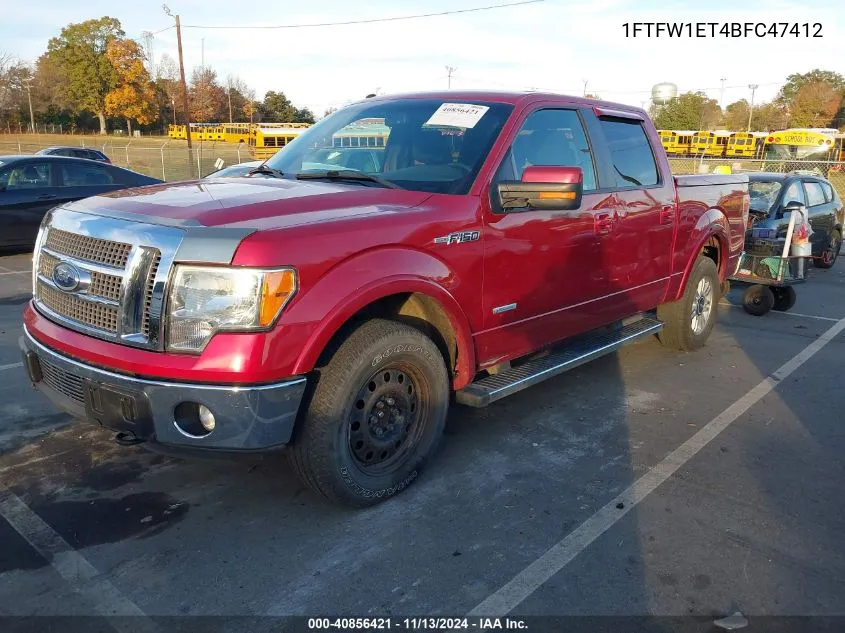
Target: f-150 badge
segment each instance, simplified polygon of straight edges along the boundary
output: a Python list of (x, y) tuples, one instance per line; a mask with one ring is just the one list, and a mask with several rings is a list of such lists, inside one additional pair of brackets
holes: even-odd
[(480, 231), (465, 231), (463, 232), (458, 232), (435, 238), (434, 241), (437, 244), (446, 244), (448, 245), (458, 243), (457, 244), (479, 240), (480, 235)]

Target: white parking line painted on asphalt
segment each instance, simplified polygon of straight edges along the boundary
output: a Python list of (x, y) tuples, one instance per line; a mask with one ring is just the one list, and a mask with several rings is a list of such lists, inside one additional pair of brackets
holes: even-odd
[(21, 367), (23, 366), (23, 362), (18, 362), (16, 363), (7, 364), (3, 365), (0, 365), (0, 371), (2, 371)]
[[(812, 315), (790, 311), (778, 311), (772, 310), (767, 314), (775, 315), (794, 316), (792, 317), (806, 318), (834, 322), (840, 321), (840, 320), (832, 317), (827, 317), (816, 315)], [(727, 302), (720, 302), (719, 305), (725, 307), (743, 309), (742, 305), (738, 305)]]
[(624, 491), (571, 532), (499, 589), (471, 610), (469, 616), (505, 616), (547, 581), (555, 575), (599, 537), (621, 520), (627, 513), (676, 472), (751, 407), (774, 389), (776, 385), (794, 372), (845, 329), (844, 317), (814, 341), (717, 416)]
[(10, 491), (0, 490), (0, 515), (43, 557), (48, 561), (60, 576), (72, 586), (74, 590), (85, 598), (99, 616), (116, 617), (109, 622), (113, 628), (127, 632), (140, 630), (155, 631), (156, 627), (148, 619), (139, 617), (125, 618), (120, 616), (145, 616), (144, 612), (134, 603), (123, 595), (113, 584), (34, 512), (16, 495)]

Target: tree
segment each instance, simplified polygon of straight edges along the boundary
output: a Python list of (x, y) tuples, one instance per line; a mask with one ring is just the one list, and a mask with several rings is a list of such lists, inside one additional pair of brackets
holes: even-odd
[(0, 115), (7, 124), (16, 123), (20, 120), (20, 113), (26, 101), (26, 88), (32, 78), (32, 71), (22, 62), (9, 54), (0, 52)]
[(218, 83), (216, 71), (209, 68), (198, 67), (193, 70), (189, 90), (189, 104), (192, 120), (198, 122), (216, 122), (228, 119), (226, 90)]
[(305, 123), (315, 123), (316, 119), (314, 113), (310, 109), (306, 107), (307, 108), (295, 108), (294, 112), (294, 116), (292, 122)]
[(801, 74), (797, 73), (789, 75), (777, 98), (782, 105), (791, 105), (799, 91), (803, 87), (812, 84), (826, 84), (835, 90), (841, 92), (845, 91), (845, 77), (837, 72), (829, 71), (818, 69), (814, 69), (807, 73)]
[(117, 79), (115, 70), (106, 54), (109, 43), (116, 39), (122, 39), (125, 35), (118, 20), (109, 16), (69, 25), (62, 29), (61, 34), (49, 41), (46, 55), (47, 61), (57, 73), (57, 88), (75, 111), (85, 110), (96, 114), (99, 119), (101, 135), (106, 133), (106, 95), (116, 88)]
[(138, 43), (130, 39), (115, 39), (108, 44), (106, 54), (115, 71), (117, 87), (108, 93), (105, 98), (105, 108), (107, 115), (124, 117), (127, 122), (127, 132), (131, 137), (131, 121), (135, 120), (140, 124), (153, 123), (158, 117), (155, 92), (144, 62), (144, 54)]
[(165, 52), (161, 57), (158, 65), (156, 69), (156, 79), (155, 81), (156, 91), (159, 95), (160, 104), (160, 108), (163, 113), (169, 110), (174, 124), (176, 123), (176, 104), (182, 102), (182, 94), (177, 63)]
[(339, 109), (335, 107), (328, 107), (324, 112), (321, 118), (324, 118), (337, 111)]
[(296, 114), (294, 106), (292, 104), (282, 92), (268, 91), (265, 95), (263, 102), (260, 109), (263, 121), (272, 122), (293, 122)]
[(658, 129), (698, 130), (715, 128), (718, 123), (722, 114), (717, 102), (699, 93), (687, 92), (673, 99), (668, 104), (652, 109), (652, 117)]
[(749, 104), (747, 100), (743, 99), (728, 105), (725, 109), (721, 124), (722, 128), (733, 131), (740, 131), (745, 130), (748, 124), (749, 112)]
[(843, 92), (836, 89), (832, 84), (821, 82), (807, 83), (800, 87), (792, 99), (789, 122), (791, 127), (830, 127), (843, 99)]
[(254, 100), (254, 92), (248, 86), (244, 80), (237, 76), (227, 75), (226, 87), (228, 104), (229, 121), (235, 121), (240, 119), (242, 115), (250, 116), (243, 110), (249, 101)]
[(764, 103), (759, 106), (754, 107), (752, 122), (752, 129), (756, 131), (771, 131), (783, 129), (788, 127), (788, 113), (784, 106), (775, 101), (767, 103)]

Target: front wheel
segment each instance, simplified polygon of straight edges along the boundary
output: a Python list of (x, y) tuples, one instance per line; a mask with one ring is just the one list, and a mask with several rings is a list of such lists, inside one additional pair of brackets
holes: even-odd
[(449, 381), (445, 363), (435, 343), (418, 330), (402, 323), (376, 319), (367, 322), (352, 332), (322, 369), (302, 427), (290, 452), (292, 466), (304, 484), (332, 501), (358, 506), (372, 505), (395, 495), (415, 480), (441, 440), (449, 402)]
[(711, 258), (699, 256), (688, 279), (683, 296), (677, 301), (660, 305), (657, 314), (664, 326), (658, 337), (662, 344), (668, 347), (689, 351), (696, 349), (704, 345), (715, 324), (716, 306), (720, 297), (720, 282), (716, 265)]
[(815, 266), (825, 269), (833, 267), (838, 257), (841, 248), (842, 240), (840, 233), (834, 230), (832, 233), (827, 245), (821, 254), (821, 257), (816, 261)]
[(756, 316), (763, 316), (773, 308), (775, 303), (775, 296), (771, 288), (765, 285), (759, 284), (749, 287), (745, 292), (743, 298), (743, 307), (747, 313)]

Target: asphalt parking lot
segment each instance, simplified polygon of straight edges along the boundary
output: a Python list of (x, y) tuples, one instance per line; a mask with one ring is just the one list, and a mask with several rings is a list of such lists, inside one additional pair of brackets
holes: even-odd
[(114, 444), (111, 434), (59, 415), (30, 387), (19, 362), (20, 314), (29, 292), (30, 254), (0, 256), (0, 615), (255, 615), (457, 616), (469, 613), (520, 616), (700, 616), (704, 632), (715, 619), (740, 611), (753, 631), (775, 630), (758, 624), (763, 616), (845, 616), (845, 417), (842, 412), (845, 311), (845, 260), (829, 271), (815, 270), (810, 282), (800, 287), (794, 312), (753, 318), (738, 307), (739, 290), (731, 292), (707, 347), (692, 354), (673, 353), (649, 339), (482, 410), (452, 409), (442, 450), (418, 482), (389, 503), (357, 512), (328, 505), (300, 487), (282, 459), (274, 457), (251, 462), (184, 461)]

